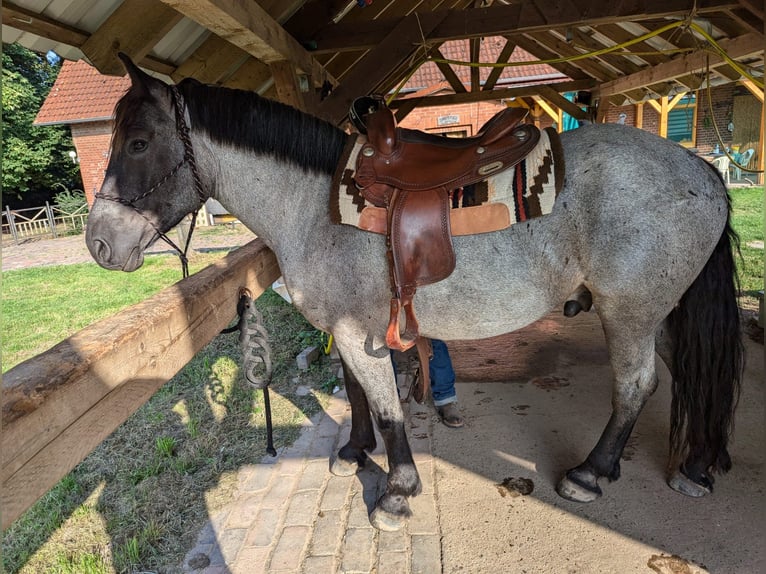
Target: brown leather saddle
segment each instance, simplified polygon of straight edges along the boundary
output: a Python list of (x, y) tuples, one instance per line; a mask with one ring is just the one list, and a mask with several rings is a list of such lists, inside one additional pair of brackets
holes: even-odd
[[(477, 183), (514, 166), (533, 150), (540, 138), (540, 132), (534, 125), (520, 123), (527, 114), (524, 110), (508, 108), (498, 113), (483, 126), (475, 136), (467, 138), (450, 138), (397, 127), (394, 115), (389, 108), (382, 106), (364, 117), (367, 139), (357, 158), (354, 180), (362, 195), (371, 203), (387, 209), (387, 253), (392, 294), (386, 342), (391, 349), (404, 351), (417, 344), (420, 352), (423, 344), (413, 305), (413, 300), (417, 287), (432, 284), (449, 276), (455, 268), (455, 258), (450, 227), (451, 191), (462, 186)], [(400, 333), (400, 314), (403, 309), (405, 314), (404, 332)], [(421, 351), (421, 374), (426, 375), (428, 370)]]

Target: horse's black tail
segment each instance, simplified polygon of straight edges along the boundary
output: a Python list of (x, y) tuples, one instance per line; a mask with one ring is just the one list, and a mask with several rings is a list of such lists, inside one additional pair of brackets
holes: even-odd
[(732, 467), (727, 447), (733, 424), (733, 417), (739, 394), (744, 365), (744, 351), (740, 328), (740, 315), (736, 299), (739, 283), (735, 266), (733, 250), (739, 251), (739, 239), (727, 219), (726, 227), (706, 265), (669, 316), (670, 330), (674, 337), (674, 348), (670, 445), (671, 453), (702, 466), (696, 472), (726, 472)]

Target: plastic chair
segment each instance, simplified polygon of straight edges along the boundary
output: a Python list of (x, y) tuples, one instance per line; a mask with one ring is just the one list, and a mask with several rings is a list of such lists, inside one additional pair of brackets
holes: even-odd
[[(737, 163), (743, 166), (747, 167), (753, 156), (755, 152), (754, 148), (749, 148), (740, 154), (740, 158)], [(742, 170), (735, 165), (730, 165), (731, 169), (734, 173), (734, 179), (738, 180), (742, 178)]]
[(721, 156), (712, 160), (711, 164), (712, 163), (721, 174), (726, 183), (729, 184), (730, 180), (729, 172), (730, 160), (727, 156)]

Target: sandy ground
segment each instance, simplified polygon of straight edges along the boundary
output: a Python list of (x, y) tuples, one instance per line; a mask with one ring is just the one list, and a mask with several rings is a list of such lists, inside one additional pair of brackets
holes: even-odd
[[(686, 574), (704, 572), (755, 574), (766, 571), (764, 544), (764, 347), (746, 338), (748, 364), (731, 452), (734, 466), (731, 472), (717, 479), (713, 495), (695, 500), (676, 493), (665, 484), (669, 422), (670, 378), (659, 358), (660, 387), (642, 412), (621, 461), (622, 478), (611, 484), (602, 478), (603, 497), (589, 505), (566, 501), (555, 493), (555, 484), (567, 469), (580, 463), (594, 446), (610, 414), (611, 374), (600, 324), (594, 312), (567, 319), (553, 315), (494, 344), (507, 344), (515, 359), (496, 366), (510, 371), (505, 383), (461, 383), (456, 386), (468, 427), (456, 431), (437, 424), (434, 428), (433, 446), (442, 536), (442, 572), (601, 573), (658, 572), (664, 574)], [(466, 369), (467, 348), (481, 343), (452, 343), (454, 361)], [(499, 486), (506, 480), (514, 484), (534, 490), (525, 496)]]

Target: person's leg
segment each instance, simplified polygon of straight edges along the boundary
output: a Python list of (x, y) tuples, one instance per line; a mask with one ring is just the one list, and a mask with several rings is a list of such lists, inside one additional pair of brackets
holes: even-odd
[(462, 427), (464, 422), (459, 413), (455, 388), (455, 374), (446, 344), (442, 340), (432, 339), (433, 356), (429, 362), (429, 370), (433, 400), (436, 407), (445, 425), (455, 428)]

